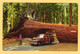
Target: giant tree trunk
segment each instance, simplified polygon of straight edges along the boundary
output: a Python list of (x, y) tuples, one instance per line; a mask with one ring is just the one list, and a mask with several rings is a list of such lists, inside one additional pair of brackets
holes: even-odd
[(72, 23), (72, 3), (69, 3), (69, 9), (70, 21), (70, 25), (69, 23), (70, 27)]
[[(21, 34), (23, 34), (24, 39), (26, 37), (30, 37), (31, 38), (37, 36), (38, 34), (45, 33), (49, 30), (55, 30), (58, 38), (60, 42), (77, 42), (78, 38), (78, 26), (76, 25), (68, 26), (70, 25), (60, 24), (56, 24), (46, 23), (34, 21), (30, 20), (26, 20), (23, 24), (23, 26), (19, 29), (15, 31), (17, 32), (10, 32), (7, 37), (12, 37), (16, 36), (17, 37)], [(20, 27), (21, 23), (19, 26), (16, 27)]]

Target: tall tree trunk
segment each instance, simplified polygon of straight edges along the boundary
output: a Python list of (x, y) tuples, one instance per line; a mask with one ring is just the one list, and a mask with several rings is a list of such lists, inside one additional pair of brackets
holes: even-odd
[(14, 10), (14, 4), (12, 4), (12, 9), (11, 20), (11, 29), (13, 29), (13, 22)]
[(51, 23), (51, 8), (50, 6), (49, 17), (49, 23)]
[(74, 24), (76, 24), (75, 12), (74, 13)]
[(66, 23), (66, 4), (65, 6), (65, 25)]
[(7, 24), (8, 28), (7, 26), (7, 32), (9, 32), (10, 28), (10, 22), (9, 18), (10, 20), (9, 14), (10, 16), (9, 11), (10, 13), (9, 6), (10, 8), (9, 2), (7, 7), (8, 9), (7, 16), (8, 14), (7, 20)]
[(57, 23), (56, 16), (55, 18), (55, 25)]
[(43, 22), (45, 22), (45, 14), (44, 12), (43, 18)]
[(74, 13), (73, 18), (74, 18), (73, 22), (75, 23), (72, 24), (76, 24), (75, 12), (75, 7), (73, 13)]
[(63, 10), (62, 13), (62, 23), (63, 25), (63, 20), (64, 16), (63, 15)]
[(9, 32), (10, 28), (10, 22), (7, 22), (8, 27), (7, 28), (7, 32)]
[(27, 17), (29, 17), (29, 4), (28, 2), (27, 13)]
[(70, 25), (69, 23), (70, 27), (72, 23), (72, 3), (69, 3), (69, 8), (70, 20)]
[(41, 16), (41, 22), (43, 22), (43, 16)]
[(11, 29), (13, 29), (13, 17), (12, 15), (11, 22)]

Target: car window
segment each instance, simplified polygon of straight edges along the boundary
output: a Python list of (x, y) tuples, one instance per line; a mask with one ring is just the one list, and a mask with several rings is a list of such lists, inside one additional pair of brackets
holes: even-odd
[(39, 37), (39, 38), (43, 38), (44, 36), (44, 34), (40, 34)]

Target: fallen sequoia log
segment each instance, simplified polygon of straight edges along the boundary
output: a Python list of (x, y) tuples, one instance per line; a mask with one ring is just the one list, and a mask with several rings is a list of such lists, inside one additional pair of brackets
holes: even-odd
[(56, 32), (56, 36), (57, 35), (59, 41), (62, 42), (77, 42), (78, 40), (77, 41), (78, 37), (78, 26), (76, 25), (68, 26), (70, 25), (61, 24), (57, 24), (47, 23), (39, 22), (27, 19), (26, 17), (25, 19), (21, 19), (21, 20), (18, 25), (17, 27), (10, 31), (6, 37), (5, 38), (15, 37), (19, 37), (19, 36), (21, 33), (23, 38), (28, 37), (33, 38), (31, 37), (35, 37), (39, 34), (42, 33), (46, 33), (46, 31), (53, 30), (57, 31)]

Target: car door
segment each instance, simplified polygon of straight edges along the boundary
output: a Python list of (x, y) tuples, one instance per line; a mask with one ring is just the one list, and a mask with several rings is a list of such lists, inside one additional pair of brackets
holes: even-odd
[(48, 34), (46, 37), (46, 43), (50, 43), (50, 36)]
[(46, 43), (46, 34), (43, 39), (43, 42)]

